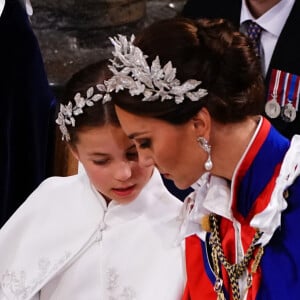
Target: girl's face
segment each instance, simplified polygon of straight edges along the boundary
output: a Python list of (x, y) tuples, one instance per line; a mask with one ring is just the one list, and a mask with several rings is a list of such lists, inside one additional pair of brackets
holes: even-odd
[(203, 165), (208, 156), (200, 148), (197, 142), (197, 132), (192, 121), (182, 125), (173, 125), (158, 119), (147, 117), (140, 117), (130, 113), (116, 106), (116, 111), (120, 122), (124, 131), (125, 131), (129, 138), (133, 139), (137, 147), (139, 154), (139, 159), (141, 166), (148, 166), (155, 164), (161, 173), (167, 178), (173, 180), (177, 187), (181, 189), (187, 188), (192, 184), (197, 181), (204, 172)]
[(129, 140), (121, 128), (110, 125), (106, 125), (101, 127), (89, 128), (78, 132), (78, 142), (73, 152), (77, 159), (83, 164), (84, 168), (92, 183), (101, 194), (105, 197), (107, 201), (113, 199), (121, 203), (127, 203), (135, 199), (138, 195), (151, 176), (153, 170), (153, 166), (143, 167), (139, 166), (137, 150), (133, 141)]

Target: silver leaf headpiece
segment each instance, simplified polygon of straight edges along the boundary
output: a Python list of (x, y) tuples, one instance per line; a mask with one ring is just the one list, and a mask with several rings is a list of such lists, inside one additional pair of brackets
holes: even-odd
[(96, 84), (96, 89), (93, 87), (88, 88), (86, 93), (86, 97), (82, 97), (81, 93), (76, 93), (74, 97), (75, 106), (71, 101), (66, 105), (60, 104), (60, 110), (57, 117), (56, 122), (59, 126), (60, 130), (62, 134), (62, 140), (70, 141), (70, 135), (68, 131), (67, 126), (68, 125), (75, 127), (75, 117), (83, 113), (83, 108), (86, 106), (93, 106), (95, 102), (97, 102), (102, 99), (103, 104), (111, 100), (111, 97), (108, 92), (105, 84)]
[(174, 99), (176, 104), (182, 103), (186, 97), (192, 101), (197, 101), (207, 95), (207, 90), (200, 88), (196, 89), (201, 83), (201, 81), (190, 79), (182, 83), (176, 78), (176, 68), (173, 68), (172, 63), (170, 61), (162, 67), (158, 55), (152, 62), (151, 66), (149, 66), (146, 60), (147, 56), (143, 54), (141, 49), (133, 45), (134, 35), (132, 35), (129, 41), (124, 35), (118, 35), (118, 37), (110, 38), (111, 41), (114, 46), (114, 50), (112, 53), (114, 58), (109, 60), (111, 63), (109, 67), (113, 74), (112, 78), (107, 81), (107, 90), (117, 92), (124, 89), (128, 90), (131, 96), (143, 95), (142, 101), (155, 101), (160, 99), (162, 101)]

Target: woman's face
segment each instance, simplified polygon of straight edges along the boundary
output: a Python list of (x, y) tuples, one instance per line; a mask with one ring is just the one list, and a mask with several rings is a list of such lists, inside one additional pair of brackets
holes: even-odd
[(161, 173), (167, 178), (173, 180), (177, 187), (181, 189), (187, 188), (196, 181), (204, 172), (203, 166), (204, 162), (207, 158), (203, 150), (201, 150), (197, 142), (197, 132), (192, 121), (182, 125), (173, 125), (158, 119), (146, 117), (142, 117), (129, 113), (118, 107), (115, 108), (122, 127), (129, 138), (133, 139), (137, 147), (139, 154), (139, 159), (141, 166), (148, 166), (155, 164)]
[(141, 167), (138, 163), (138, 154), (134, 142), (129, 140), (121, 128), (109, 125), (91, 128), (78, 132), (78, 142), (72, 152), (83, 165), (92, 183), (101, 194), (108, 200), (113, 199), (121, 203), (127, 203), (135, 199), (138, 195), (151, 176), (153, 170), (153, 166), (145, 167)]

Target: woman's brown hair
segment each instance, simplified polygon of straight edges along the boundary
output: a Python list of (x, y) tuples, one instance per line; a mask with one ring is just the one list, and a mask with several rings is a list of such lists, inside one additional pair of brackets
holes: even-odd
[(148, 56), (147, 61), (149, 65), (158, 55), (162, 66), (170, 60), (177, 71), (176, 76), (182, 83), (189, 79), (195, 79), (202, 82), (200, 87), (208, 90), (208, 95), (196, 102), (186, 99), (180, 104), (176, 104), (174, 100), (146, 102), (142, 102), (139, 96), (131, 97), (127, 91), (122, 91), (114, 95), (113, 100), (116, 105), (134, 114), (162, 119), (173, 124), (181, 124), (192, 118), (202, 107), (206, 107), (215, 120), (222, 123), (237, 122), (242, 120), (249, 116), (261, 114), (263, 109), (264, 101), (264, 87), (260, 63), (249, 39), (241, 33), (233, 29), (230, 23), (222, 19), (212, 20), (203, 19), (199, 20), (193, 20), (182, 18), (175, 18), (157, 22), (142, 31), (134, 40), (134, 44), (142, 50), (144, 54)]

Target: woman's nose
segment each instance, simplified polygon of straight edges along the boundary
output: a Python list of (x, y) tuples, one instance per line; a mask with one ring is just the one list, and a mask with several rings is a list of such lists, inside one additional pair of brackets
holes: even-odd
[(129, 179), (132, 175), (132, 166), (130, 162), (128, 161), (123, 161), (125, 162), (121, 162), (121, 164), (117, 166), (117, 169), (115, 173), (115, 178), (120, 181), (125, 181)]

